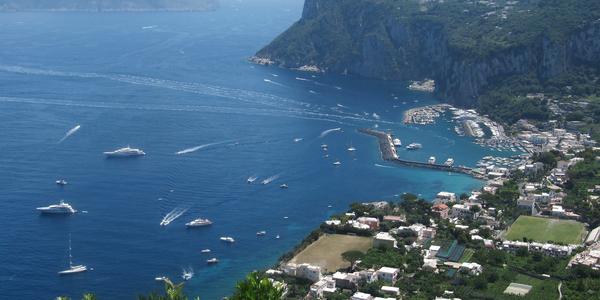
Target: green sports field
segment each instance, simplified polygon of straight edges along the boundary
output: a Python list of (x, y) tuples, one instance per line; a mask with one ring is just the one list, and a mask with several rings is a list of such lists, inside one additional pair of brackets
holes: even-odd
[(556, 243), (571, 244), (578, 244), (582, 242), (585, 232), (585, 228), (583, 224), (579, 222), (571, 220), (564, 220), (526, 216), (520, 216), (510, 227), (505, 237), (508, 240), (522, 240), (524, 237), (530, 240), (541, 242), (545, 242), (552, 241)]

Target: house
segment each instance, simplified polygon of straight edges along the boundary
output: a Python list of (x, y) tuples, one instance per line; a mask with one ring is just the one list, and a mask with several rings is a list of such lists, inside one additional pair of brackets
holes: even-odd
[(388, 295), (396, 297), (400, 295), (400, 290), (398, 287), (386, 286), (382, 286), (381, 288), (381, 292), (386, 295)]
[(359, 274), (357, 273), (347, 273), (337, 272), (332, 275), (332, 277), (335, 282), (335, 286), (341, 289), (355, 289), (359, 282), (361, 278)]
[(332, 276), (327, 276), (316, 282), (310, 286), (309, 295), (310, 295), (312, 299), (322, 299), (326, 294), (331, 293), (335, 293), (336, 291), (336, 282), (337, 281), (333, 280)]
[(350, 299), (351, 300), (374, 300), (374, 297), (369, 294), (360, 292), (356, 292)]
[(395, 223), (402, 223), (406, 222), (406, 217), (404, 216), (387, 215), (383, 217), (383, 221), (385, 221)]
[(520, 209), (527, 211), (529, 213), (533, 214), (535, 201), (534, 199), (521, 196), (517, 201), (517, 208)]
[(387, 232), (380, 232), (375, 235), (375, 236), (373, 240), (373, 247), (376, 248), (397, 248), (397, 242), (395, 238), (390, 234)]
[(459, 270), (464, 271), (471, 275), (475, 275), (475, 276), (479, 275), (483, 272), (483, 268), (480, 264), (472, 262), (463, 262), (460, 267)]
[(453, 204), (451, 213), (452, 217), (462, 219), (466, 218), (470, 218), (473, 216), (473, 212), (471, 211), (469, 206), (465, 204)]
[(387, 267), (382, 267), (376, 272), (378, 280), (389, 282), (393, 284), (396, 282), (397, 277), (399, 273), (399, 269), (395, 268)]
[(439, 192), (436, 196), (435, 202), (437, 203), (441, 203), (456, 202), (456, 194), (454, 193), (442, 191), (443, 192)]
[(379, 219), (371, 217), (360, 217), (356, 220), (361, 224), (366, 225), (372, 230), (378, 230), (379, 228)]
[(318, 266), (314, 266), (306, 263), (300, 264), (289, 263), (283, 267), (283, 272), (288, 275), (296, 277), (303, 278), (307, 279), (313, 282), (317, 282), (321, 280), (322, 276), (321, 272), (321, 268)]
[(558, 217), (563, 217), (565, 214), (566, 213), (563, 207), (559, 205), (553, 205), (552, 208), (552, 215)]
[(442, 203), (438, 203), (434, 205), (433, 204), (432, 211), (433, 212), (439, 215), (441, 219), (447, 219), (449, 214), (449, 208), (446, 204)]

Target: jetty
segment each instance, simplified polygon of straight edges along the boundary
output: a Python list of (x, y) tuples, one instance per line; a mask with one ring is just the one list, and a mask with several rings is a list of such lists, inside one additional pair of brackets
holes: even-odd
[(461, 166), (450, 166), (448, 165), (406, 160), (400, 158), (393, 143), (392, 135), (388, 133), (366, 128), (362, 128), (357, 130), (362, 133), (376, 137), (378, 140), (383, 159), (396, 164), (410, 167), (431, 169), (448, 172), (465, 174), (477, 177), (477, 175), (472, 168)]

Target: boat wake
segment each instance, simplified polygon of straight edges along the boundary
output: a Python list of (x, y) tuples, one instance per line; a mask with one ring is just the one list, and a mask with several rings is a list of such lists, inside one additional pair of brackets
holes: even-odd
[(266, 179), (261, 182), (264, 185), (266, 185), (276, 180), (280, 177), (280, 174), (278, 174), (273, 176), (272, 176)]
[(187, 280), (185, 281), (192, 279), (194, 275), (194, 272), (192, 268), (190, 267), (186, 268), (188, 269), (184, 268), (182, 271), (182, 279)]
[(378, 164), (374, 164), (374, 166), (382, 168), (392, 168), (394, 167)]
[(80, 125), (76, 125), (75, 127), (71, 129), (65, 134), (63, 138), (60, 139), (58, 143), (61, 143), (69, 137), (74, 134), (79, 130), (81, 126)]
[(285, 87), (286, 86), (282, 84), (271, 80), (269, 79), (263, 79), (264, 81), (265, 82), (273, 84), (279, 86)]
[(232, 141), (222, 141), (224, 142), (220, 142), (210, 143), (185, 149), (177, 152), (174, 154), (179, 155), (186, 154), (195, 152), (202, 149), (212, 146), (218, 145), (230, 142)]
[(322, 138), (323, 138), (329, 134), (337, 131), (341, 131), (343, 129), (341, 128), (332, 128), (334, 129), (329, 129), (322, 132), (319, 137)]
[(182, 207), (177, 207), (165, 215), (160, 223), (161, 226), (166, 226), (168, 225), (175, 220), (185, 213), (190, 208)]

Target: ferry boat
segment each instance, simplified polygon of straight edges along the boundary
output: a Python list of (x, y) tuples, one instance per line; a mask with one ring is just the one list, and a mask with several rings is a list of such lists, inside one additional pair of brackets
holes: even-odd
[(444, 164), (447, 166), (452, 166), (454, 163), (454, 159), (452, 158), (448, 158)]
[(437, 159), (433, 156), (431, 156), (428, 161), (429, 164), (435, 164), (436, 160)]
[(212, 224), (213, 222), (208, 219), (205, 219), (199, 218), (185, 224), (188, 227), (199, 227), (208, 226)]
[(220, 237), (220, 240), (226, 242), (230, 243), (234, 243), (235, 242), (234, 238), (230, 237)]
[(413, 143), (409, 144), (406, 148), (408, 150), (415, 150), (423, 148), (421, 147), (423, 146), (419, 143)]
[(104, 152), (104, 154), (108, 157), (125, 157), (142, 156), (146, 154), (145, 152), (140, 149), (132, 148), (131, 149), (128, 145), (127, 147), (122, 148), (112, 151)]
[(397, 138), (393, 139), (393, 144), (395, 147), (399, 147), (402, 146), (401, 140)]
[(76, 212), (76, 210), (72, 208), (71, 204), (65, 203), (62, 199), (59, 204), (56, 204), (45, 207), (38, 207), (37, 209), (40, 213), (45, 214), (72, 214)]

